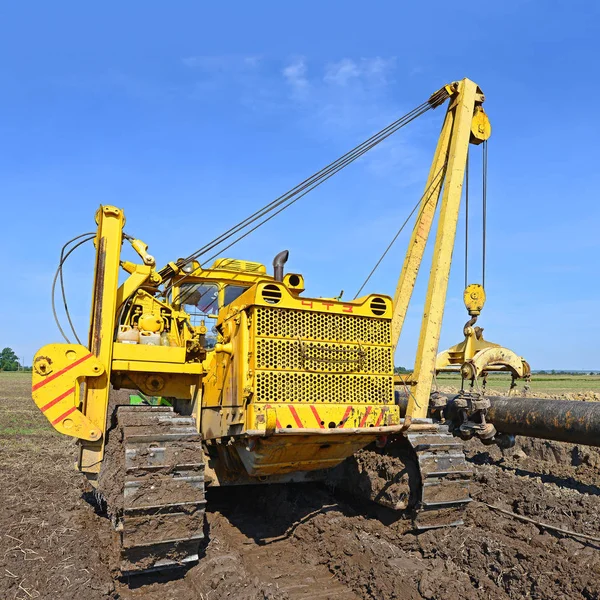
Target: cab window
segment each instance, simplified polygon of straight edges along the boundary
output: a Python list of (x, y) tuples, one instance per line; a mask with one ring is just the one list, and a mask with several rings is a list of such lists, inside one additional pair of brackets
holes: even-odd
[(243, 293), (248, 289), (248, 287), (235, 285), (226, 285), (224, 292), (224, 298), (223, 305), (225, 306), (229, 304), (235, 300)]
[(219, 289), (216, 284), (206, 283), (198, 284), (182, 284), (180, 288), (179, 299), (180, 297), (183, 310), (190, 315), (190, 321), (193, 326), (199, 326), (203, 320), (207, 330), (205, 338), (206, 348), (210, 350), (214, 347), (217, 342), (217, 331), (216, 326), (219, 307), (218, 303)]
[(182, 284), (179, 295), (185, 310), (191, 314), (204, 315), (202, 316), (216, 315), (219, 309), (218, 302), (218, 285), (209, 283), (201, 283), (197, 284)]

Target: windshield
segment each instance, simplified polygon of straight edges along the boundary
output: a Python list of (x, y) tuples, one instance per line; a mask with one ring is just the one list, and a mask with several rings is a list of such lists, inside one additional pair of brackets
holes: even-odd
[(183, 284), (180, 289), (180, 296), (183, 300), (183, 305), (186, 311), (191, 314), (214, 315), (218, 314), (218, 285), (209, 283), (202, 283), (198, 284)]
[(219, 302), (219, 286), (215, 283), (183, 283), (180, 288), (179, 293), (182, 309), (190, 315), (190, 321), (193, 326), (199, 326), (203, 320), (207, 328), (206, 343), (208, 349), (212, 349), (216, 343), (217, 332), (216, 327), (218, 312), (220, 307), (228, 305), (235, 300), (248, 289), (248, 286), (234, 285), (225, 285), (223, 290), (222, 303)]
[(216, 284), (208, 283), (192, 284), (181, 284), (179, 297), (183, 300), (182, 306), (183, 310), (189, 314), (192, 326), (199, 326), (203, 320), (207, 329), (206, 340), (206, 345), (207, 349), (213, 349), (217, 341), (216, 318), (219, 310), (218, 299), (219, 288)]

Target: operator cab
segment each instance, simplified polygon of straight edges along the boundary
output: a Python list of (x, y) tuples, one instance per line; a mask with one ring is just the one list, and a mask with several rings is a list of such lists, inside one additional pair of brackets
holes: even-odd
[(218, 314), (220, 309), (234, 301), (251, 286), (250, 285), (228, 284), (213, 282), (202, 282), (198, 283), (182, 283), (179, 289), (179, 296), (182, 300), (181, 308), (190, 315), (191, 326), (200, 326), (203, 322), (207, 329), (206, 339), (206, 349), (212, 350), (217, 342), (217, 333), (216, 326)]
[[(173, 297), (173, 305), (178, 306), (190, 316), (190, 323), (194, 328), (202, 325), (206, 326), (205, 342), (207, 351), (213, 349), (217, 341), (218, 332), (216, 328), (217, 320), (220, 309), (232, 303), (248, 289), (259, 281), (273, 278), (267, 274), (266, 267), (261, 263), (229, 258), (219, 258), (208, 268), (204, 268), (196, 261), (189, 262), (183, 269), (185, 275), (181, 280), (175, 283), (170, 291)], [(172, 302), (170, 296), (167, 302)]]

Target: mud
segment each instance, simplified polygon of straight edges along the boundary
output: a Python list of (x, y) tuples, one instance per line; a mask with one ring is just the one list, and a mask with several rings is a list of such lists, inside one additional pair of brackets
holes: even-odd
[(124, 504), (123, 491), (123, 482), (125, 479), (125, 466), (123, 446), (123, 433), (121, 428), (117, 426), (107, 432), (107, 443), (105, 447), (104, 459), (98, 480), (98, 489), (96, 495), (96, 502), (104, 509), (108, 511), (108, 516), (115, 522), (119, 518), (123, 511)]
[(382, 453), (374, 445), (368, 449), (362, 450), (331, 471), (327, 479), (327, 484), (333, 491), (337, 488), (358, 497), (369, 498), (380, 504), (400, 510), (415, 507), (418, 495), (414, 493), (420, 479), (416, 459), (407, 444), (397, 443), (391, 448), (386, 449), (386, 453)]
[(72, 468), (77, 447), (62, 437), (48, 433), (38, 437), (0, 437), (1, 480), (0, 487), (0, 598), (15, 600), (35, 598), (72, 600), (125, 599), (165, 600), (346, 599), (448, 599), (499, 600), (523, 598), (546, 599), (600, 599), (600, 543), (548, 530), (489, 509), (488, 505), (600, 539), (600, 451), (583, 446), (519, 439), (516, 448), (506, 451), (472, 442), (467, 447), (468, 461), (475, 471), (471, 501), (461, 528), (428, 531), (418, 534), (407, 530), (407, 523), (391, 510), (354, 499), (352, 495), (317, 484), (209, 489), (202, 561), (175, 576), (170, 574), (114, 579), (116, 544), (110, 520), (97, 512), (81, 476)]

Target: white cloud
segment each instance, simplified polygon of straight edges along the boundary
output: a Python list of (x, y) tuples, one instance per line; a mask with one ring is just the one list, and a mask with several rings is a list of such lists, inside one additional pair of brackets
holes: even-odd
[[(306, 57), (301, 55), (293, 56), (283, 63), (276, 59), (254, 55), (221, 55), (209, 56), (199, 55), (186, 57), (181, 62), (197, 75), (193, 92), (202, 97), (228, 87), (236, 90), (236, 97), (245, 108), (264, 114), (293, 116), (306, 126), (307, 135), (321, 140), (331, 140), (342, 149), (370, 136), (406, 111), (392, 95), (392, 86), (397, 66), (395, 57), (343, 57), (338, 60), (309, 65)], [(416, 178), (422, 177), (424, 159), (413, 136), (404, 134), (399, 139), (395, 138), (387, 141), (367, 156), (363, 162), (369, 172), (377, 178), (393, 179), (402, 187), (412, 185)]]
[(282, 72), (284, 77), (288, 83), (296, 93), (305, 93), (309, 86), (309, 82), (307, 76), (307, 68), (305, 60), (303, 57), (298, 57), (285, 67)]
[(338, 85), (346, 85), (350, 79), (359, 77), (361, 73), (360, 69), (356, 62), (346, 58), (336, 63), (330, 63), (326, 66), (324, 80), (327, 83), (332, 83)]
[(394, 57), (386, 59), (379, 57), (372, 58), (363, 58), (357, 61), (347, 58), (345, 58), (337, 62), (328, 63), (325, 67), (325, 72), (324, 81), (329, 84), (344, 86), (348, 85), (351, 81), (367, 80), (371, 83), (376, 82), (376, 83), (385, 84), (389, 82), (389, 76), (395, 67), (396, 61)]

